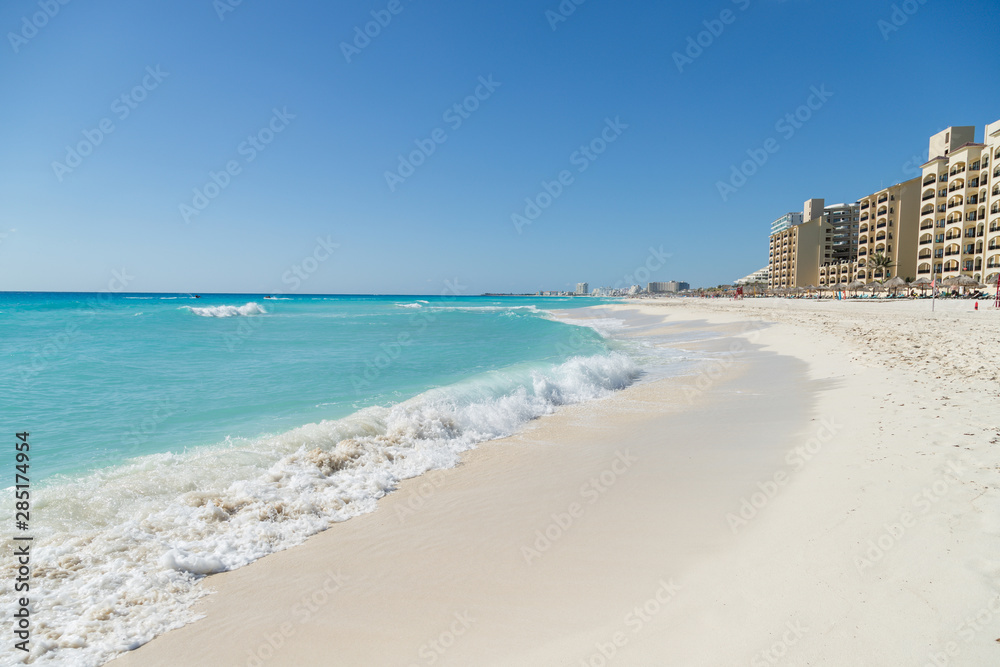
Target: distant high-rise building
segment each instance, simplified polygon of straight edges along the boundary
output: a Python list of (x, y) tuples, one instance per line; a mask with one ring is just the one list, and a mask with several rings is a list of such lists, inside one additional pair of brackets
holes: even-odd
[(937, 157), (947, 157), (957, 148), (966, 144), (975, 142), (975, 126), (958, 126), (956, 127), (949, 127), (942, 131), (932, 136), (929, 141), (928, 160), (933, 160)]
[(833, 228), (824, 215), (770, 236), (769, 288), (790, 288), (817, 285), (819, 280), (820, 266), (831, 261), (833, 248)]
[(789, 228), (789, 227), (803, 223), (803, 214), (800, 212), (789, 212), (771, 223), (771, 234), (774, 234)]
[[(857, 263), (855, 278), (867, 282), (874, 280), (881, 282), (893, 276), (898, 276), (910, 280), (915, 279), (920, 200), (920, 176), (908, 181), (885, 188), (860, 200), (861, 220), (860, 235), (856, 257)], [(888, 271), (872, 266), (872, 258), (877, 255), (889, 257), (893, 262)]]
[(651, 294), (674, 293), (690, 289), (690, 285), (686, 282), (670, 281), (668, 282), (650, 282), (647, 286), (647, 292)]
[(576, 295), (584, 295), (589, 294), (589, 284), (586, 282), (582, 282), (577, 284), (576, 289)]
[(796, 226), (791, 226), (771, 234), (768, 273), (768, 283), (770, 287), (800, 287), (819, 284), (820, 267), (844, 263), (846, 273), (857, 252), (859, 204), (844, 203), (827, 206), (823, 198), (813, 198), (804, 202), (801, 217), (803, 221), (798, 227), (803, 227), (802, 234), (792, 233)]
[(975, 127), (951, 127), (931, 137), (929, 144), (929, 161), (922, 166), (919, 233), (916, 248), (917, 275), (937, 279), (965, 275), (994, 286), (1000, 267), (1000, 121), (986, 125), (984, 143), (975, 143)]
[[(895, 276), (908, 280), (915, 277), (946, 278), (962, 275), (993, 285), (1000, 274), (1000, 121), (987, 125), (983, 144), (975, 142), (974, 126), (951, 126), (929, 138), (927, 162), (921, 166), (922, 176), (879, 190), (855, 203), (826, 206), (823, 199), (810, 199), (804, 203), (803, 222), (771, 233), (768, 283), (772, 288), (832, 285), (858, 280), (869, 283)], [(880, 254), (890, 259), (890, 269), (874, 267), (872, 257)], [(776, 222), (772, 229), (783, 227)]]
[(813, 198), (804, 202), (802, 216), (803, 222), (809, 222), (809, 221), (822, 216), (825, 208), (825, 199), (819, 198)]
[(756, 283), (762, 283), (766, 284), (768, 282), (769, 272), (769, 267), (766, 266), (761, 269), (740, 279), (736, 280), (733, 284), (738, 286)]

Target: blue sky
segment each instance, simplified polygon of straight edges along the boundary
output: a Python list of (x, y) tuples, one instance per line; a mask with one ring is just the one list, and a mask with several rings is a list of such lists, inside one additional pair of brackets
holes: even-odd
[[(467, 293), (568, 289), (578, 281), (609, 286), (635, 277), (714, 286), (764, 266), (769, 222), (813, 196), (845, 202), (914, 176), (931, 134), (948, 125), (982, 125), (1000, 119), (996, 5), (992, 2), (752, 0), (614, 3), (603, 0), (535, 2), (375, 1), (345, 3), (183, 0), (166, 4), (10, 0), (0, 10), (0, 86), (0, 290), (102, 290), (124, 269), (129, 291), (396, 293), (438, 294), (457, 282)], [(775, 150), (740, 187), (721, 195), (717, 184), (769, 141)], [(399, 168), (417, 146), (416, 166)], [(803, 122), (778, 124), (798, 109)]]

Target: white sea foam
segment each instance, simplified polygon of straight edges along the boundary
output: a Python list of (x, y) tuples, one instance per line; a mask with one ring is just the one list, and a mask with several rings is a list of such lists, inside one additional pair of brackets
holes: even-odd
[[(33, 665), (97, 665), (166, 631), (195, 619), (191, 604), (204, 593), (198, 582), (203, 575), (240, 567), (265, 555), (299, 543), (335, 522), (374, 510), (379, 497), (394, 489), (400, 480), (457, 464), (460, 453), (483, 441), (509, 435), (527, 421), (552, 412), (557, 406), (605, 396), (634, 382), (641, 373), (629, 356), (615, 354), (574, 358), (558, 366), (522, 365), (488, 373), (448, 387), (433, 390), (391, 407), (370, 407), (343, 419), (310, 424), (272, 437), (227, 442), (219, 446), (142, 457), (79, 479), (52, 482), (37, 494), (33, 578)], [(0, 663), (11, 664), (16, 654), (8, 642), (0, 646)], [(0, 576), (11, 582), (15, 576), (10, 559), (0, 564)], [(14, 611), (11, 598), (0, 600), (0, 615), (8, 619)], [(12, 489), (6, 489), (1, 500), (10, 506)]]
[(418, 303), (396, 304), (398, 307), (414, 309), (423, 307), (421, 303), (417, 302)]
[(430, 305), (429, 309), (437, 311), (462, 311), (485, 312), (511, 311), (518, 312), (541, 313), (545, 312), (533, 305), (517, 306), (446, 306)]
[(564, 317), (558, 317), (552, 316), (555, 320), (563, 323), (590, 328), (598, 332), (603, 336), (607, 336), (622, 332), (627, 329), (624, 319), (614, 318), (599, 318), (579, 319)]
[(255, 302), (250, 302), (242, 306), (220, 305), (222, 306), (198, 307), (184, 306), (180, 308), (189, 310), (196, 315), (206, 317), (222, 318), (266, 314), (266, 310)]

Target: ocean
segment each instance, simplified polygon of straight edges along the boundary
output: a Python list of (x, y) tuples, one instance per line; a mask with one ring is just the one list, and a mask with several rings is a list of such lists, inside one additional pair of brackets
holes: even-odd
[[(33, 663), (97, 665), (195, 617), (190, 607), (204, 592), (198, 582), (206, 575), (236, 568), (300, 542), (335, 523), (374, 510), (378, 500), (404, 479), (457, 464), (460, 454), (482, 442), (515, 433), (521, 426), (564, 405), (598, 399), (682, 363), (681, 353), (639, 348), (616, 334), (613, 317), (578, 323), (556, 319), (549, 311), (604, 304), (595, 298), (351, 296), (264, 297), (247, 295), (2, 293), (0, 299), (3, 427), (13, 446), (15, 432), (30, 431)], [(3, 491), (4, 507), (14, 508), (14, 447), (10, 447), (10, 486)], [(7, 665), (23, 657), (9, 641), (0, 646), (0, 662)], [(5, 595), (0, 611), (6, 619), (14, 614), (14, 601)], [(4, 558), (5, 583), (16, 577), (14, 561)]]

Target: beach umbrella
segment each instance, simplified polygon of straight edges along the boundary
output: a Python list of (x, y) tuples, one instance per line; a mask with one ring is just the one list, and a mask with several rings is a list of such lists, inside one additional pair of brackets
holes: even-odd
[(883, 283), (883, 287), (887, 289), (891, 289), (894, 296), (900, 287), (907, 287), (908, 283), (903, 279), (897, 276)]
[(978, 287), (979, 281), (975, 280), (975, 279), (965, 275), (960, 275), (956, 277), (954, 284), (962, 288), (962, 292), (964, 295), (967, 291), (963, 288), (974, 287)]
[(910, 284), (913, 287), (918, 287), (922, 292), (930, 287), (932, 281), (928, 278), (924, 276), (918, 278)]
[(866, 286), (865, 285), (864, 281), (860, 280), (854, 280), (847, 285), (848, 289), (856, 292), (862, 289)]

